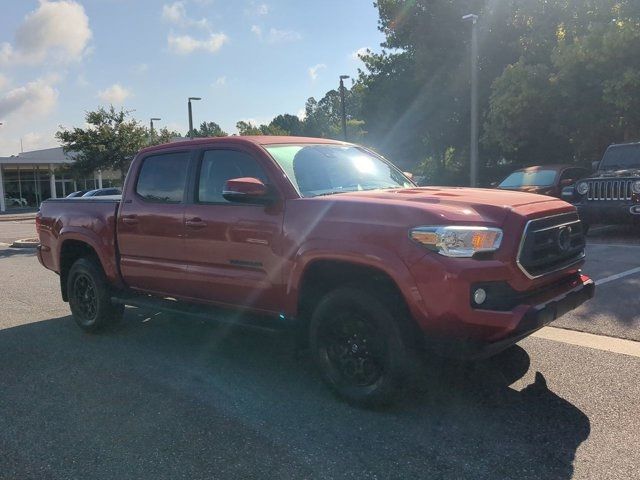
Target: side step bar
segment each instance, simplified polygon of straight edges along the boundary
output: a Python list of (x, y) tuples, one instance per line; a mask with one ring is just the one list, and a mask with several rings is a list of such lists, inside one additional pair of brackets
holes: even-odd
[(127, 295), (123, 296), (111, 296), (112, 303), (126, 305), (156, 312), (161, 312), (181, 316), (186, 316), (224, 324), (270, 332), (282, 331), (292, 328), (294, 324), (291, 320), (280, 317), (274, 317), (266, 314), (262, 315), (239, 310), (225, 309), (218, 307), (187, 303), (169, 299), (165, 299), (143, 295)]

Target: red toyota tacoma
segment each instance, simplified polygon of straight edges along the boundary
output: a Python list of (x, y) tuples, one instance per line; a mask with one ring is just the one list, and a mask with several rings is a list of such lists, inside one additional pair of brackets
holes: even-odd
[[(390, 402), (406, 381), (414, 352), (427, 351), (470, 358), (496, 354), (594, 296), (594, 283), (579, 270), (584, 260), (585, 239), (575, 207), (558, 199), (530, 194), (486, 189), (417, 187), (400, 170), (372, 151), (356, 145), (323, 139), (288, 137), (229, 137), (172, 143), (142, 150), (132, 162), (121, 197), (48, 200), (43, 203), (37, 219), (40, 263), (59, 274), (61, 292), (79, 326), (89, 332), (98, 331), (123, 316), (124, 304), (248, 323), (255, 326), (287, 325), (305, 337), (323, 378), (333, 390), (350, 402), (369, 405)], [(244, 315), (222, 314), (239, 309)]]

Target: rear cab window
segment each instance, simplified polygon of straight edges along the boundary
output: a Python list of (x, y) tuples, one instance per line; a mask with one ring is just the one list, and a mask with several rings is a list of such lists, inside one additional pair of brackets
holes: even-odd
[(269, 184), (267, 176), (264, 170), (250, 154), (240, 151), (225, 149), (205, 150), (200, 167), (196, 192), (197, 196), (197, 203), (219, 203), (223, 204), (230, 203), (223, 196), (224, 185), (229, 179), (248, 177), (257, 178), (267, 185)]
[(148, 156), (144, 159), (139, 172), (135, 190), (137, 195), (145, 201), (163, 203), (179, 203), (183, 201), (185, 193), (188, 167), (191, 153), (187, 152), (175, 152)]

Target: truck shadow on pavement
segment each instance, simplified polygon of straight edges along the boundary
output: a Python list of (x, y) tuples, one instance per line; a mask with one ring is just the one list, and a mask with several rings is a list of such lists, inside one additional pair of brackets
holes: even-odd
[(33, 248), (0, 248), (0, 259), (18, 256), (23, 257), (34, 256), (35, 258), (37, 251)]
[(294, 356), (288, 337), (219, 326), (211, 323), (128, 309), (124, 323), (102, 335), (83, 334), (68, 316), (0, 330), (0, 472), (8, 478), (52, 477), (89, 478), (454, 478), (571, 478), (576, 449), (590, 434), (590, 421), (584, 413), (549, 390), (541, 372), (536, 374), (536, 382), (518, 392), (508, 386), (530, 368), (528, 354), (518, 346), (496, 358), (472, 368), (445, 362), (426, 364), (420, 385), (393, 408), (377, 411), (360, 410), (336, 400), (318, 380), (307, 356)]

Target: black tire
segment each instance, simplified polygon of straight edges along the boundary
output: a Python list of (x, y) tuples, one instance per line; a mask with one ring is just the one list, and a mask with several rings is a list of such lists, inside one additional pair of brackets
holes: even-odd
[(124, 305), (112, 305), (111, 300), (110, 289), (101, 266), (95, 260), (88, 258), (79, 258), (72, 266), (68, 274), (67, 289), (70, 307), (74, 320), (84, 331), (92, 333), (97, 332), (115, 323), (123, 317)]
[(311, 352), (324, 380), (333, 391), (348, 402), (357, 406), (372, 407), (387, 405), (393, 402), (401, 391), (410, 372), (408, 343), (402, 321), (386, 304), (379, 300), (380, 296), (358, 288), (348, 286), (339, 288), (327, 294), (320, 302), (313, 313), (309, 327), (309, 341)]

